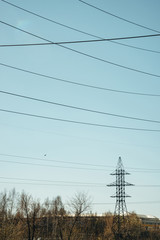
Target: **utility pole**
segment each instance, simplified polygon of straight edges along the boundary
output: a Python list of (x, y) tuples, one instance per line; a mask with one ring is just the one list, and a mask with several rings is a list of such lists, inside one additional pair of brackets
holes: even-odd
[(121, 158), (122, 157), (119, 157), (117, 166), (116, 170), (112, 173), (110, 174), (116, 176), (116, 181), (106, 186), (111, 187), (116, 187), (116, 194), (113, 196), (110, 197), (116, 198), (115, 210), (114, 213), (112, 226), (112, 230), (116, 240), (126, 239), (127, 235), (126, 227), (126, 223), (128, 222), (127, 212), (127, 208), (125, 200), (126, 197), (131, 197), (125, 193), (125, 187), (128, 186), (133, 186), (133, 184), (131, 184), (125, 181), (125, 175), (129, 175), (129, 173), (124, 170), (123, 164)]

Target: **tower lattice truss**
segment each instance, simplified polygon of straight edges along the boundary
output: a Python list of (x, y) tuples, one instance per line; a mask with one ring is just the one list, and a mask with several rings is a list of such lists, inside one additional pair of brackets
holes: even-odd
[(125, 239), (127, 239), (127, 230), (129, 222), (127, 208), (125, 198), (130, 196), (125, 193), (125, 187), (128, 186), (133, 186), (133, 184), (131, 184), (125, 181), (125, 175), (129, 175), (129, 173), (124, 170), (124, 167), (122, 162), (121, 157), (119, 157), (117, 166), (116, 170), (112, 173), (110, 174), (116, 176), (116, 181), (106, 186), (111, 187), (116, 187), (116, 194), (110, 197), (116, 198), (116, 201), (114, 214), (113, 219), (112, 230), (114, 234), (116, 240)]

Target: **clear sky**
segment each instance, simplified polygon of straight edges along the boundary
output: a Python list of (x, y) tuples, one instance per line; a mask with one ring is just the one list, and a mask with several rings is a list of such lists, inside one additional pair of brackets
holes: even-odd
[[(119, 156), (121, 156), (124, 166), (132, 174), (127, 176), (126, 181), (133, 183), (135, 187), (128, 187), (126, 192), (133, 197), (126, 199), (128, 210), (141, 214), (148, 214), (160, 217), (160, 213), (156, 210), (160, 209), (160, 158), (160, 67), (160, 37), (155, 37), (121, 40), (115, 42), (130, 45), (126, 46), (110, 42), (103, 42), (68, 44), (64, 46), (97, 58), (97, 60), (57, 45), (18, 47), (0, 47), (0, 136), (0, 191), (16, 188), (20, 193), (23, 189), (35, 197), (43, 200), (47, 197), (51, 198), (60, 195), (64, 203), (77, 192), (84, 192), (91, 196), (93, 203), (92, 212), (103, 213), (109, 211), (113, 212), (115, 199), (109, 197), (115, 193), (115, 188), (107, 188), (106, 185), (115, 181), (115, 177), (110, 175), (116, 167)], [(31, 43), (44, 43), (44, 41), (5, 24), (6, 23), (46, 39), (53, 42), (58, 42), (82, 40), (91, 40), (101, 38), (111, 38), (158, 34), (160, 30), (159, 0), (123, 1), (108, 0), (104, 1), (86, 0), (90, 4), (112, 14), (111, 15), (89, 6), (77, 0), (30, 0), (26, 1), (16, 0), (8, 0), (13, 4), (28, 10), (52, 20), (52, 22), (42, 19), (9, 5), (4, 1), (0, 1), (0, 45)], [(35, 101), (6, 94), (12, 93), (70, 106), (107, 113), (136, 118), (154, 120), (149, 122), (84, 111), (58, 105)], [(38, 115), (52, 118), (110, 126), (123, 127), (122, 129), (65, 122), (9, 113), (1, 110)], [(130, 94), (87, 87), (61, 81), (54, 78), (102, 88), (135, 93)], [(2, 65), (3, 64), (49, 76), (53, 78), (48, 78), (24, 72)], [(97, 38), (71, 29), (72, 28), (97, 36)], [(156, 131), (128, 130), (124, 128), (144, 129)], [(129, 23), (122, 19), (126, 19), (142, 26)], [(142, 95), (136, 93), (151, 94), (152, 96)]]

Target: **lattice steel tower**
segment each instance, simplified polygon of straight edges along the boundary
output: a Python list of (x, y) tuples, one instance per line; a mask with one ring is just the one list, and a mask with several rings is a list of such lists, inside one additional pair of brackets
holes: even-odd
[(122, 162), (121, 157), (119, 157), (117, 166), (116, 170), (112, 173), (110, 174), (116, 176), (116, 181), (106, 186), (111, 187), (116, 187), (116, 193), (114, 196), (110, 196), (116, 198), (116, 201), (114, 215), (113, 219), (112, 230), (114, 234), (116, 240), (125, 239), (127, 239), (127, 236), (126, 225), (128, 221), (127, 214), (127, 208), (125, 200), (126, 197), (131, 197), (128, 195), (126, 195), (125, 191), (125, 187), (128, 186), (133, 186), (133, 184), (131, 184), (125, 181), (125, 175), (129, 175), (129, 173), (125, 171)]

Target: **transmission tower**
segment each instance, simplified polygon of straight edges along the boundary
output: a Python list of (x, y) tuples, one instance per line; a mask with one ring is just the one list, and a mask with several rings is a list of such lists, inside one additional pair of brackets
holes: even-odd
[(125, 181), (125, 175), (129, 175), (129, 173), (124, 170), (123, 164), (121, 158), (122, 157), (119, 157), (117, 166), (116, 170), (112, 173), (110, 174), (116, 176), (116, 181), (106, 186), (111, 187), (116, 187), (116, 194), (110, 197), (116, 198), (116, 201), (114, 214), (113, 219), (112, 230), (114, 234), (116, 240), (127, 239), (127, 236), (126, 225), (128, 222), (127, 212), (127, 208), (125, 200), (126, 197), (131, 197), (125, 193), (125, 187), (128, 186), (133, 186), (133, 184), (131, 184)]

